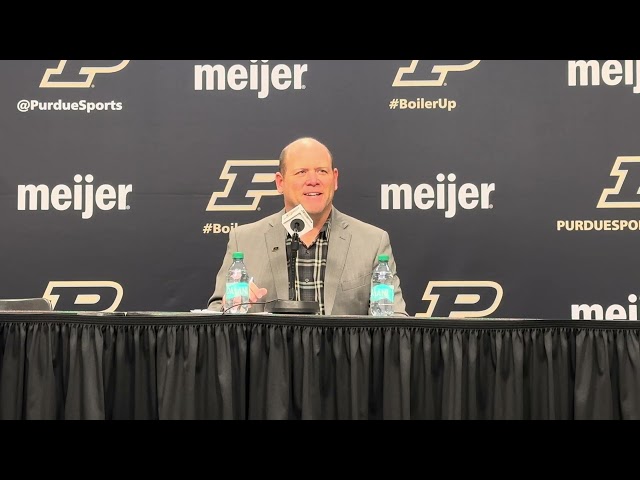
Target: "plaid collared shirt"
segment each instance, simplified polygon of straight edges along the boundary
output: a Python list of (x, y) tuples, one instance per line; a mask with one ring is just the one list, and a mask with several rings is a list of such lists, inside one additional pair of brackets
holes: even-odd
[[(299, 245), (296, 265), (295, 300), (302, 301), (318, 301), (321, 315), (325, 314), (324, 303), (324, 281), (326, 268), (329, 236), (331, 223), (331, 214), (327, 221), (323, 226), (314, 242), (308, 248), (300, 240)], [(291, 235), (287, 233), (286, 241), (287, 263), (287, 272), (290, 272), (291, 250)]]

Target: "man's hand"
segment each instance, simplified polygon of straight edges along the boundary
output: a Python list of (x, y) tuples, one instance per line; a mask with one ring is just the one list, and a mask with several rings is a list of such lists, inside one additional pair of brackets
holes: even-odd
[(268, 292), (266, 288), (262, 288), (258, 287), (251, 279), (250, 284), (250, 303), (254, 303), (258, 302), (261, 298), (265, 296)]

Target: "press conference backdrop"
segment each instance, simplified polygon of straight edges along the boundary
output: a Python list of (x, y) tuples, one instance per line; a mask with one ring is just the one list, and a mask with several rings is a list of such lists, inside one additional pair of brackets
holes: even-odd
[(181, 311), (205, 307), (223, 257), (229, 230), (277, 211), (284, 206), (273, 181), (281, 148), (300, 136), (315, 136), (330, 148), (340, 173), (335, 202), (338, 209), (389, 231), (409, 314), (423, 316), (637, 319), (640, 221), (640, 136), (637, 131), (640, 108), (640, 60), (546, 60), (542, 61), (456, 60), (313, 61), (301, 60), (183, 60), (179, 61), (95, 60), (1, 61), (0, 156), (0, 298), (47, 296), (56, 310)]

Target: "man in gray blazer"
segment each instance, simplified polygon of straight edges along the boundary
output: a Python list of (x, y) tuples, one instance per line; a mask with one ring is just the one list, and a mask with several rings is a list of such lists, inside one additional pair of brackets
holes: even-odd
[[(297, 267), (296, 300), (318, 301), (322, 315), (368, 315), (372, 272), (381, 254), (389, 255), (389, 267), (395, 274), (396, 268), (388, 233), (379, 228), (356, 219), (337, 210), (332, 204), (334, 193), (338, 187), (338, 169), (333, 167), (332, 155), (325, 145), (312, 138), (307, 137), (296, 140), (283, 149), (280, 158), (280, 171), (276, 173), (276, 187), (284, 197), (285, 208), (279, 212), (256, 222), (240, 226), (231, 231), (224, 260), (216, 278), (215, 290), (208, 303), (208, 309), (220, 311), (225, 290), (226, 274), (231, 264), (233, 252), (243, 252), (247, 270), (254, 279), (250, 286), (252, 306), (249, 313), (264, 311), (264, 302), (280, 299), (289, 299), (288, 252), (290, 252), (291, 237), (282, 224), (282, 215), (301, 204), (313, 221), (313, 229), (300, 237)], [(396, 273), (394, 280), (394, 315), (407, 315), (399, 279)]]

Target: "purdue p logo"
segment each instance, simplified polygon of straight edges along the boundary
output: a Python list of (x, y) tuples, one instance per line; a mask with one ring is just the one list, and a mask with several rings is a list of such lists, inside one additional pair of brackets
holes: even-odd
[(42, 297), (49, 299), (52, 304), (52, 309), (60, 311), (93, 311), (112, 312), (116, 310), (122, 300), (123, 294), (123, 289), (121, 285), (112, 281), (50, 281)]
[[(116, 64), (107, 65), (103, 66), (86, 66), (78, 65), (79, 69), (74, 72), (69, 71), (65, 71), (68, 60), (61, 60), (57, 67), (46, 70), (40, 84), (40, 88), (91, 88), (96, 74), (109, 74), (119, 72), (127, 66), (130, 60), (123, 60)], [(82, 81), (74, 80), (64, 80), (68, 77), (73, 78), (79, 75), (82, 77), (87, 76)], [(97, 63), (103, 63), (103, 61), (94, 61)]]
[[(604, 189), (597, 205), (597, 209), (612, 208), (640, 208), (640, 187), (640, 157), (634, 156), (618, 156), (609, 176), (617, 177), (617, 181), (614, 187)], [(631, 177), (631, 181), (625, 182), (627, 177)], [(623, 189), (626, 184), (628, 186)]]
[(490, 281), (430, 281), (426, 289), (422, 299), (430, 302), (427, 313), (417, 313), (416, 317), (475, 318), (485, 317), (493, 313), (499, 307), (503, 294), (503, 289), (498, 283)]
[[(275, 175), (279, 165), (279, 160), (227, 160), (219, 178), (227, 182), (223, 191), (213, 193), (205, 211), (251, 211), (260, 210), (259, 205), (262, 196), (273, 196), (280, 195), (275, 184)], [(267, 184), (271, 184), (271, 188), (266, 188)]]
[[(426, 87), (433, 86), (437, 87), (445, 85), (446, 76), (450, 72), (460, 72), (470, 70), (476, 67), (480, 62), (480, 60), (474, 60), (464, 63), (458, 64), (454, 63), (448, 64), (434, 64), (429, 73), (426, 69), (416, 72), (419, 63), (427, 64), (428, 62), (413, 59), (409, 67), (400, 67), (393, 82), (392, 87)], [(439, 76), (435, 79), (423, 79), (430, 74), (436, 74)], [(408, 79), (413, 76), (419, 77), (417, 79)]]

